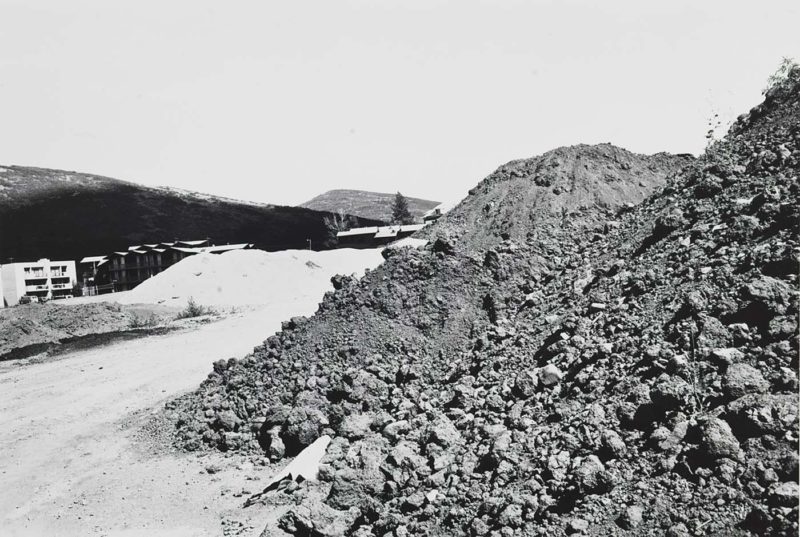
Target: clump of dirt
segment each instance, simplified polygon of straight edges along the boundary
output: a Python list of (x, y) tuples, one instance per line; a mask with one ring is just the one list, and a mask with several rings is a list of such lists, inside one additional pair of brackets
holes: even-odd
[(798, 269), (800, 137), (800, 71), (793, 71), (789, 83), (769, 93), (763, 104), (738, 120), (727, 137), (698, 160), (664, 155), (643, 158), (609, 146), (575, 146), (503, 166), (428, 232), (430, 246), (386, 251), (386, 263), (360, 280), (338, 277), (313, 319), (295, 318), (246, 358), (218, 362), (198, 391), (173, 403), (181, 446), (188, 449), (262, 450), (274, 461), (297, 453), (324, 433), (333, 437), (320, 472), (327, 494), (322, 505), (301, 487), (292, 493), (298, 505), (278, 524), (283, 532), (299, 535), (465, 535), (664, 534), (674, 536), (718, 534), (796, 535), (798, 514)]

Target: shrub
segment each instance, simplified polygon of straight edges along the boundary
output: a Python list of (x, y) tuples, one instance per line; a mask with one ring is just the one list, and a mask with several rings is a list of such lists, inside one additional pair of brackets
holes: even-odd
[(189, 297), (186, 308), (180, 312), (177, 317), (179, 319), (190, 318), (215, 314), (216, 312), (213, 308), (199, 304), (195, 301), (193, 297)]
[(133, 329), (153, 327), (159, 325), (159, 319), (153, 312), (146, 316), (134, 313), (132, 317), (129, 322), (129, 327)]

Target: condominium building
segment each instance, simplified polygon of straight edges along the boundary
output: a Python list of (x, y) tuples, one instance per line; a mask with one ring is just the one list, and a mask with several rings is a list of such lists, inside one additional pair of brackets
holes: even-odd
[(35, 262), (23, 262), (4, 264), (0, 269), (2, 284), (3, 306), (12, 306), (18, 304), (21, 297), (26, 296), (35, 297), (39, 300), (57, 299), (71, 297), (73, 288), (76, 283), (76, 269), (74, 261), (52, 261), (48, 259), (41, 259)]
[(113, 252), (105, 256), (90, 256), (81, 260), (82, 271), (88, 276), (84, 279), (88, 282), (91, 270), (91, 282), (87, 288), (87, 294), (103, 293), (130, 290), (147, 279), (157, 274), (186, 257), (200, 253), (211, 253), (218, 254), (233, 250), (250, 249), (255, 245), (250, 243), (219, 245), (215, 246), (210, 244), (210, 240), (175, 241), (128, 246), (127, 250)]

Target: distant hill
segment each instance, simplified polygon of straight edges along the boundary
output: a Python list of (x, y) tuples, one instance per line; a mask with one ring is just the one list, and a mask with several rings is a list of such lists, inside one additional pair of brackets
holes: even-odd
[[(48, 257), (54, 259), (79, 259), (88, 255), (100, 255), (132, 244), (180, 239), (185, 240), (209, 238), (216, 244), (251, 242), (266, 250), (307, 247), (307, 239), (311, 239), (313, 248), (321, 247), (327, 234), (322, 220), (328, 213), (305, 208), (253, 203), (169, 188), (147, 187), (133, 183), (84, 173), (18, 166), (1, 166), (0, 171), (0, 262), (7, 262), (11, 258), (21, 261)], [(377, 225), (377, 220), (359, 219), (362, 225)]]
[[(336, 189), (324, 193), (298, 206), (321, 211), (335, 212), (340, 211), (360, 217), (390, 222), (392, 218), (392, 210), (395, 194), (373, 192), (358, 190)], [(410, 212), (416, 219), (420, 219), (425, 212), (437, 206), (439, 202), (410, 197), (406, 197), (409, 203)]]

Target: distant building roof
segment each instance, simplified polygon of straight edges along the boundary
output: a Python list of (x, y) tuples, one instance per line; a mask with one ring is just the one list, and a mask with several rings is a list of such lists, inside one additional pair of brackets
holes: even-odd
[(87, 256), (80, 260), (80, 263), (92, 263), (106, 261), (107, 257), (103, 255), (104, 256)]
[(426, 224), (412, 224), (408, 225), (396, 225), (390, 226), (354, 228), (346, 231), (341, 231), (337, 233), (337, 238), (345, 237), (362, 236), (370, 235), (377, 239), (390, 238), (397, 236), (398, 233), (413, 233), (423, 228)]
[(423, 214), (423, 220), (428, 220), (435, 219), (448, 212), (457, 205), (460, 201), (453, 201), (445, 202), (441, 203), (432, 209)]
[(240, 244), (227, 245), (223, 245), (204, 247), (200, 248), (200, 251), (208, 253), (222, 252), (226, 251), (235, 250), (248, 249), (254, 246), (252, 243), (242, 243)]
[(381, 227), (375, 235), (375, 238), (388, 238), (395, 237), (400, 230), (399, 227)]
[(345, 231), (341, 231), (337, 233), (337, 237), (342, 237), (360, 235), (368, 235), (377, 233), (379, 229), (376, 225), (371, 227), (354, 228)]

